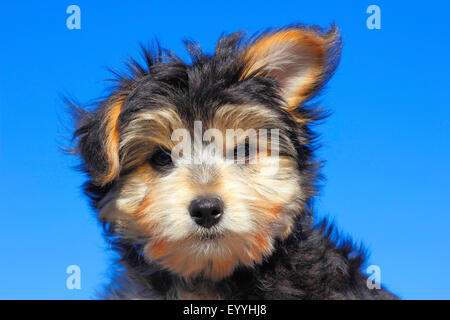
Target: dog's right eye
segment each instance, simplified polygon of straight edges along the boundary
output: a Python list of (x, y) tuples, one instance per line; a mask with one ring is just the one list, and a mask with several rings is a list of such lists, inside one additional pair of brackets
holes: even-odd
[(159, 169), (166, 168), (172, 165), (172, 158), (170, 152), (164, 149), (160, 148), (155, 151), (152, 154), (149, 160), (150, 163), (154, 168)]

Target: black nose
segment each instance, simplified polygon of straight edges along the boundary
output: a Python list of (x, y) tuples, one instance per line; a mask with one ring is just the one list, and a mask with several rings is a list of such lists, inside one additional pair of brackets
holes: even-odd
[(209, 228), (218, 223), (223, 213), (223, 205), (222, 201), (218, 198), (214, 197), (210, 197), (206, 198), (200, 198), (192, 201), (189, 209), (192, 219), (199, 225), (206, 228)]

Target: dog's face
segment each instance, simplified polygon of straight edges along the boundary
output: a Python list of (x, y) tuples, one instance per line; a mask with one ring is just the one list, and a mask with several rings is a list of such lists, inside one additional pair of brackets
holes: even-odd
[(313, 113), (300, 106), (320, 89), (334, 69), (339, 55), (339, 37), (335, 29), (325, 33), (310, 28), (296, 27), (266, 33), (245, 44), (240, 44), (240, 36), (236, 34), (220, 39), (213, 56), (203, 55), (195, 45), (189, 45), (193, 62), (188, 65), (177, 59), (146, 56), (148, 70), (132, 63), (130, 77), (121, 77), (117, 89), (94, 112), (82, 114), (77, 132), (78, 148), (91, 179), (88, 185), (95, 197), (100, 220), (110, 224), (123, 241), (141, 245), (143, 257), (183, 277), (202, 276), (215, 280), (228, 276), (238, 265), (253, 266), (271, 253), (275, 239), (282, 239), (290, 234), (295, 217), (302, 213), (314, 190), (314, 175), (316, 167), (311, 157), (309, 124), (314, 118)]

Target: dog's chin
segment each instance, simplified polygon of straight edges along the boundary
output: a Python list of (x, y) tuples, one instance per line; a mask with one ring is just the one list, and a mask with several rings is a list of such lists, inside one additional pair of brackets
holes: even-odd
[(198, 237), (198, 240), (201, 241), (209, 242), (212, 241), (217, 241), (224, 237), (223, 236), (222, 234), (212, 233), (206, 233), (208, 234), (203, 234)]
[(206, 242), (217, 241), (225, 238), (225, 236), (226, 236), (224, 232), (217, 229), (212, 229), (200, 228), (197, 232), (193, 234), (193, 238), (197, 241), (202, 242)]
[(144, 249), (146, 258), (156, 263), (173, 274), (186, 278), (192, 278), (201, 277), (216, 281), (220, 280), (231, 275), (238, 266), (252, 267), (256, 264), (262, 263), (264, 257), (270, 255), (273, 249), (273, 243), (271, 235), (267, 232), (256, 231), (247, 233), (240, 233), (228, 230), (219, 224), (210, 228), (205, 228), (199, 227), (192, 231), (188, 236), (175, 240), (164, 238), (155, 239), (149, 242)]

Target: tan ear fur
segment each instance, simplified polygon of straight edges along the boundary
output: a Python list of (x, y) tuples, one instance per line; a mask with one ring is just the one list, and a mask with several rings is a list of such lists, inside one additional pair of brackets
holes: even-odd
[(120, 170), (119, 153), (119, 124), (118, 120), (123, 107), (124, 98), (111, 103), (107, 108), (106, 113), (101, 125), (104, 133), (105, 133), (103, 144), (103, 155), (106, 159), (107, 163), (107, 170), (103, 176), (96, 182), (100, 185), (104, 185), (112, 181), (116, 177)]
[(277, 80), (281, 88), (281, 95), (287, 103), (286, 109), (291, 112), (311, 97), (321, 88), (335, 68), (339, 59), (340, 47), (340, 37), (337, 28), (333, 27), (326, 33), (322, 32), (315, 28), (294, 27), (266, 33), (257, 38), (248, 48), (244, 54), (245, 71), (243, 77), (258, 75), (266, 76)]

